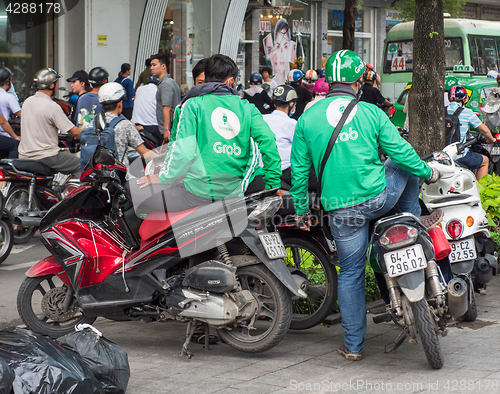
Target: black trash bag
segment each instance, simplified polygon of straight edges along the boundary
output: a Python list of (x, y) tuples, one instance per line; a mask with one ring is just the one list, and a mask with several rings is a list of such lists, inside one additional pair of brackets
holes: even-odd
[(130, 376), (130, 371), (127, 354), (124, 349), (102, 336), (100, 332), (92, 326), (88, 324), (81, 324), (77, 326), (77, 331), (64, 336), (57, 339), (57, 342), (66, 348), (78, 353), (100, 383), (102, 389), (105, 394), (125, 394)]
[(78, 354), (65, 349), (50, 339), (24, 329), (16, 328), (0, 331), (0, 359), (5, 360), (15, 374), (13, 385), (15, 394), (51, 394), (55, 393), (62, 394), (102, 394), (99, 383)]
[(2, 358), (0, 358), (0, 394), (11, 394), (13, 391), (13, 383), (15, 375), (10, 367), (6, 361)]

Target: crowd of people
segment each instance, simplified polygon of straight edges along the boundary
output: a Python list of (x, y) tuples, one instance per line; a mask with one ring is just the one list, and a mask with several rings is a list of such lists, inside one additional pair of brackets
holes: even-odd
[[(339, 258), (338, 298), (345, 338), (337, 352), (348, 360), (361, 360), (366, 326), (364, 283), (365, 256), (368, 242), (368, 223), (398, 205), (401, 211), (420, 215), (418, 177), (432, 183), (438, 180), (439, 173), (419, 158), (409, 143), (400, 137), (398, 131), (380, 107), (393, 105), (380, 94), (378, 76), (372, 66), (366, 65), (356, 52), (342, 50), (329, 57), (324, 70), (291, 70), (284, 85), (273, 81), (270, 68), (251, 75), (248, 90), (238, 91), (238, 68), (231, 58), (218, 54), (199, 61), (192, 70), (194, 85), (183, 98), (180, 89), (169, 73), (169, 58), (163, 53), (156, 54), (146, 61), (146, 67), (135, 86), (130, 78), (130, 64), (122, 64), (117, 80), (109, 83), (109, 73), (101, 66), (88, 71), (78, 70), (68, 80), (75, 95), (73, 115), (70, 120), (53, 100), (61, 75), (51, 68), (42, 69), (34, 77), (37, 94), (25, 100), (22, 111), (8, 92), (12, 83), (12, 73), (6, 68), (0, 69), (0, 108), (3, 114), (0, 118), (0, 144), (4, 147), (18, 144), (19, 158), (39, 161), (57, 171), (79, 177), (84, 164), (77, 157), (58, 148), (58, 132), (69, 133), (77, 137), (93, 126), (93, 118), (103, 110), (107, 124), (113, 124), (117, 158), (127, 164), (126, 151), (129, 146), (148, 160), (157, 154), (145, 147), (139, 131), (148, 130), (168, 145), (163, 166), (159, 173), (129, 180), (127, 186), (136, 208), (145, 213), (166, 209), (170, 212), (182, 211), (219, 200), (267, 189), (288, 188), (294, 202), (297, 226), (308, 232), (309, 190), (321, 190), (322, 205), (329, 216), (331, 233), (336, 243)], [(13, 113), (21, 118), (22, 139), (16, 136), (6, 120)], [(464, 103), (460, 88), (454, 88), (450, 96), (449, 112)], [(325, 153), (333, 132), (341, 120), (346, 123), (327, 158)], [(378, 143), (390, 157), (384, 164), (378, 155)], [(423, 220), (430, 227), (441, 221), (435, 216)], [(492, 138), (476, 121), (471, 124)], [(322, 177), (317, 179), (323, 162)], [(11, 138), (11, 145), (3, 142)]]

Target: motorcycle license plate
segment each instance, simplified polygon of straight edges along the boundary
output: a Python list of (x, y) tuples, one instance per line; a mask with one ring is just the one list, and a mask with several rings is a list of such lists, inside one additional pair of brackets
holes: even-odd
[(477, 257), (474, 238), (470, 237), (457, 241), (449, 242), (451, 247), (451, 252), (449, 256), (450, 263), (454, 263), (469, 260), (475, 259)]
[(492, 147), (491, 154), (492, 155), (500, 155), (500, 147), (496, 146), (493, 146), (495, 147)]
[(259, 234), (259, 237), (264, 247), (267, 254), (270, 259), (276, 259), (283, 258), (287, 257), (287, 253), (284, 245), (280, 236), (278, 232), (272, 232), (274, 233)]
[(5, 182), (0, 182), (0, 191), (4, 197), (7, 197), (7, 195), (9, 191), (11, 183), (9, 182), (7, 182), (3, 181)]
[(395, 277), (426, 268), (427, 262), (421, 244), (414, 244), (412, 246), (386, 253), (384, 256), (387, 271), (390, 277)]

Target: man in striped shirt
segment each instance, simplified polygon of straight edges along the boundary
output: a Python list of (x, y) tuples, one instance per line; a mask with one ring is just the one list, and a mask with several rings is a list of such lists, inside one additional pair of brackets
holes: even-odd
[[(486, 137), (488, 144), (492, 144), (496, 142), (487, 126), (483, 124), (475, 113), (465, 106), (467, 99), (467, 94), (466, 89), (459, 85), (456, 85), (451, 87), (448, 93), (450, 104), (447, 108), (448, 115), (453, 115), (459, 107), (463, 108), (458, 117), (460, 125), (460, 142), (465, 143), (470, 124)], [(485, 156), (475, 152), (473, 152), (467, 148), (463, 153), (456, 161), (461, 164), (470, 169), (477, 169), (476, 178), (478, 180), (485, 176), (488, 172), (489, 159)]]

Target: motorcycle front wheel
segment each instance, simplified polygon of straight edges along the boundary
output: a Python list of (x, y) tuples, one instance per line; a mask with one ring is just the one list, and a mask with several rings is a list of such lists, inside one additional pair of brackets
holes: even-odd
[(262, 352), (272, 348), (278, 344), (287, 332), (291, 319), (291, 304), (290, 293), (282, 283), (262, 264), (237, 268), (236, 275), (243, 290), (249, 290), (258, 303), (257, 315), (253, 322), (253, 327), (251, 327), (252, 319), (239, 323), (235, 326), (218, 329), (219, 337), (232, 347), (241, 351), (251, 353)]
[[(6, 198), (4, 209), (8, 211), (12, 218), (18, 217), (29, 210), (29, 192), (27, 187), (20, 186), (12, 189)], [(33, 237), (36, 232), (37, 228), (33, 226), (25, 226), (15, 225), (13, 236), (13, 240), (14, 244), (23, 244), (29, 241)], [(34, 207), (38, 207), (35, 196)]]
[(414, 316), (415, 322), (428, 363), (435, 369), (441, 369), (444, 363), (444, 359), (437, 334), (435, 328), (435, 324), (428, 304), (425, 299), (418, 300), (420, 301), (410, 303), (412, 311)]
[(32, 278), (28, 277), (24, 280), (20, 287), (17, 298), (17, 306), (19, 315), (25, 324), (32, 330), (36, 332), (50, 337), (55, 338), (74, 332), (74, 327), (79, 324), (84, 323), (92, 324), (96, 319), (95, 317), (88, 317), (81, 310), (74, 295), (67, 312), (61, 311), (60, 307), (68, 290), (67, 286), (55, 275), (48, 275), (46, 276)]
[(304, 330), (315, 326), (320, 323), (331, 314), (337, 299), (337, 271), (329, 256), (318, 246), (314, 242), (304, 239), (283, 237), (283, 242), (287, 251), (288, 257), (284, 259), (287, 266), (299, 269), (307, 275), (308, 283), (307, 293), (308, 299), (296, 299), (292, 300), (292, 321), (289, 328), (296, 330)]
[(13, 242), (13, 233), (14, 231), (10, 220), (6, 219), (0, 219), (0, 264), (4, 262), (7, 258), (12, 250)]

